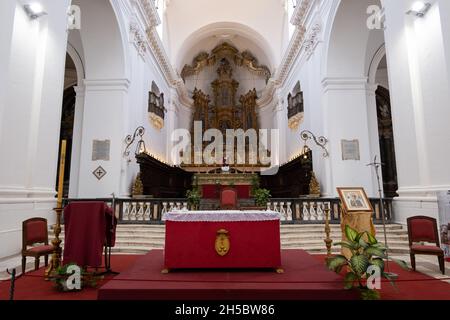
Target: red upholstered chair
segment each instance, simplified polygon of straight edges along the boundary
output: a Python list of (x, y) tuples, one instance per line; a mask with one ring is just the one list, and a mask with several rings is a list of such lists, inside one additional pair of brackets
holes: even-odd
[[(438, 256), (439, 263), (442, 274), (445, 274), (445, 266), (444, 253), (440, 246), (437, 224), (436, 219), (424, 216), (417, 216), (407, 219), (409, 241), (411, 262), (413, 270), (416, 270), (415, 256), (416, 254), (423, 255), (434, 255)], [(433, 243), (431, 244), (421, 244), (421, 242)]]
[(220, 199), (220, 203), (221, 209), (229, 209), (227, 210), (237, 209), (238, 205), (237, 200), (237, 191), (231, 188), (224, 188), (221, 192)]
[[(23, 238), (22, 249), (22, 273), (25, 273), (26, 263), (26, 257), (30, 256), (35, 258), (35, 270), (39, 270), (39, 261), (41, 256), (45, 256), (45, 266), (49, 265), (48, 264), (48, 255), (53, 252), (53, 246), (48, 244), (48, 233), (47, 220), (43, 218), (32, 218), (23, 222), (22, 231)], [(37, 243), (42, 243), (43, 245), (28, 248)]]

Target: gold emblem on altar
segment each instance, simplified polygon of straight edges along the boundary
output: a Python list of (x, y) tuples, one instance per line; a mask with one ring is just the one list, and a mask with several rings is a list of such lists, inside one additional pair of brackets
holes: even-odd
[(218, 255), (221, 256), (226, 256), (230, 249), (229, 231), (222, 229), (217, 231), (216, 239), (215, 244), (215, 249)]

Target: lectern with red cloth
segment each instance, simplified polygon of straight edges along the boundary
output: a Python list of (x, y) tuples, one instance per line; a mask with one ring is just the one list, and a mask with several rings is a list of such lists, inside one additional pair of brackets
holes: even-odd
[[(182, 211), (166, 213), (163, 218), (166, 222), (166, 233), (164, 253), (165, 263), (165, 269), (201, 269), (208, 268), (215, 269), (234, 268), (238, 269), (247, 268), (258, 268), (277, 269), (281, 268), (280, 221), (280, 217), (277, 212), (265, 211), (198, 211), (194, 212)], [(223, 252), (220, 248), (220, 242), (227, 243)]]
[(64, 264), (71, 263), (75, 263), (80, 266), (99, 267), (102, 265), (102, 255), (104, 246), (111, 247), (115, 246), (115, 232), (116, 220), (111, 209), (103, 202), (73, 202), (64, 208), (64, 216), (65, 236), (63, 258)]

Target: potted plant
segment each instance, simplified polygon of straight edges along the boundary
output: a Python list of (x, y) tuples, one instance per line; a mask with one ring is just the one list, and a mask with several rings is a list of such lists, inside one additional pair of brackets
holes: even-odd
[(261, 207), (265, 207), (268, 201), (271, 197), (270, 191), (267, 189), (262, 188), (258, 188), (253, 191), (253, 193), (255, 200), (256, 205)]
[[(345, 275), (344, 284), (345, 289), (350, 289), (357, 288), (360, 292), (362, 300), (375, 300), (380, 298), (379, 292), (368, 288), (367, 283), (367, 278), (370, 277), (368, 270), (371, 266), (376, 266), (380, 268), (380, 273), (381, 277), (389, 280), (393, 286), (396, 275), (384, 271), (385, 264), (383, 259), (387, 259), (387, 248), (378, 242), (376, 238), (367, 232), (359, 233), (346, 224), (345, 230), (345, 234), (348, 240), (334, 245), (348, 248), (351, 253), (349, 258), (343, 255), (337, 255), (327, 259), (327, 265), (329, 269), (339, 274), (345, 266), (348, 268), (348, 273)], [(390, 259), (403, 268), (408, 269), (407, 264), (403, 261)]]
[(192, 189), (187, 191), (186, 193), (186, 197), (190, 205), (192, 210), (197, 210), (199, 207), (201, 199), (201, 193), (198, 188), (194, 188)]
[[(58, 267), (55, 274), (49, 277), (49, 278), (54, 284), (57, 290), (63, 292), (68, 292), (79, 291), (86, 287), (96, 288), (99, 282), (103, 277), (88, 272), (84, 269), (78, 266), (74, 263), (70, 263), (63, 266)], [(80, 275), (80, 279), (81, 285), (80, 289), (76, 289), (72, 290), (68, 288), (68, 279), (74, 275), (74, 273), (69, 271), (71, 267), (75, 267), (81, 271)]]

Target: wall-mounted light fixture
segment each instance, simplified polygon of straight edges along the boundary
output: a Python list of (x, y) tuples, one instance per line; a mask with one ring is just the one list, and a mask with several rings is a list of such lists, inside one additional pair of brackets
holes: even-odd
[(302, 153), (304, 158), (306, 157), (307, 159), (308, 155), (308, 154), (311, 149), (308, 147), (307, 142), (308, 140), (312, 140), (320, 147), (324, 150), (323, 156), (328, 158), (329, 154), (329, 153), (325, 146), (328, 142), (328, 140), (324, 137), (323, 136), (317, 137), (311, 132), (307, 130), (305, 130), (301, 132), (301, 137), (304, 142), (303, 152)]
[(31, 19), (33, 20), (45, 15), (47, 15), (47, 14), (41, 4), (37, 2), (34, 3), (23, 5), (25, 11), (30, 18)]
[(431, 3), (427, 3), (422, 1), (417, 1), (412, 5), (411, 9), (405, 14), (412, 15), (419, 17), (424, 17), (426, 14), (430, 9), (432, 5)]
[(127, 145), (124, 154), (125, 157), (129, 156), (130, 152), (130, 150), (129, 150), (131, 146), (138, 137), (140, 137), (140, 139), (137, 144), (135, 152), (135, 156), (145, 152), (146, 150), (145, 141), (144, 143), (143, 137), (145, 133), (145, 128), (141, 126), (135, 130), (134, 135), (128, 135), (125, 139), (125, 143), (127, 143)]

